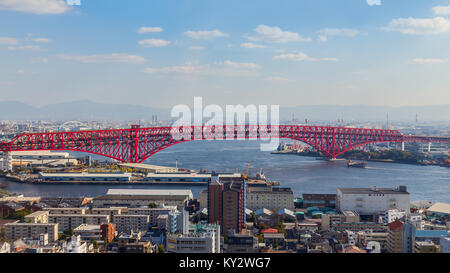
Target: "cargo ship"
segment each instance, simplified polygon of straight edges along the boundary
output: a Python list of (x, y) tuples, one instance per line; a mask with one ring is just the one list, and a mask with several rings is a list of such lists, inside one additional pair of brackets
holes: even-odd
[(347, 163), (347, 165), (350, 169), (350, 167), (355, 168), (366, 168), (367, 164), (366, 162), (354, 162), (351, 160), (350, 159)]

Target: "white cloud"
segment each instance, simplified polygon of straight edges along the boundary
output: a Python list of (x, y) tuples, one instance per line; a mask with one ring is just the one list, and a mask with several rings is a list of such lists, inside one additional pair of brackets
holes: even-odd
[(37, 43), (50, 43), (51, 41), (50, 39), (46, 38), (35, 38), (33, 39), (30, 40)]
[(260, 65), (253, 63), (247, 63), (235, 62), (227, 60), (223, 62), (215, 62), (212, 64), (200, 64), (189, 62), (182, 65), (163, 67), (156, 68), (154, 67), (145, 68), (142, 72), (149, 74), (161, 73), (168, 74), (184, 74), (207, 75), (232, 76), (242, 76), (255, 75), (255, 72), (260, 69)]
[(431, 9), (438, 15), (450, 15), (450, 5), (448, 6), (436, 6)]
[(188, 49), (193, 50), (202, 50), (205, 48), (202, 46), (192, 46)]
[(145, 40), (142, 40), (137, 43), (140, 45), (146, 47), (164, 47), (170, 44), (170, 41), (163, 40), (159, 39), (149, 39)]
[(254, 70), (262, 68), (260, 66), (260, 65), (253, 63), (245, 63), (233, 62), (229, 60), (227, 60), (222, 63), (220, 62), (216, 64), (222, 64), (228, 67), (232, 68)]
[(178, 66), (173, 66), (157, 68), (146, 68), (142, 71), (145, 73), (151, 74), (156, 73), (188, 73), (186, 74), (197, 73), (199, 72), (203, 69), (199, 66), (194, 65), (187, 63), (189, 64)]
[(216, 29), (217, 30), (205, 31), (191, 31), (191, 30), (184, 32), (185, 35), (193, 39), (202, 40), (209, 40), (213, 38), (223, 37), (227, 37), (230, 36), (226, 33), (221, 32), (220, 30)]
[(410, 17), (408, 18), (400, 18), (392, 20), (387, 27), (381, 28), (386, 31), (400, 32), (404, 34), (417, 35), (427, 35), (445, 33), (450, 31), (450, 20), (441, 17), (437, 17), (428, 19), (419, 19)]
[(284, 43), (296, 41), (311, 42), (312, 40), (311, 38), (307, 38), (301, 37), (298, 33), (286, 31), (283, 31), (280, 27), (275, 26), (260, 25), (255, 28), (256, 35), (252, 36), (246, 35), (246, 38), (251, 41), (257, 42), (261, 42)]
[(48, 58), (42, 58), (41, 61), (43, 63), (48, 63), (49, 62)]
[(273, 76), (275, 77), (269, 77), (264, 80), (270, 81), (281, 82), (292, 82), (294, 81), (287, 78), (278, 76)]
[(415, 58), (417, 59), (413, 59), (413, 63), (420, 64), (440, 64), (447, 63), (448, 61), (447, 59), (431, 58)]
[(19, 43), (18, 39), (14, 38), (6, 37), (0, 37), (0, 44), (3, 44), (14, 45)]
[(284, 54), (278, 55), (273, 57), (274, 60), (280, 60), (299, 61), (327, 61), (336, 62), (340, 60), (336, 58), (327, 58), (329, 57), (323, 58), (315, 58), (311, 57), (306, 54), (302, 52), (297, 52), (299, 53), (294, 53)]
[(8, 50), (13, 51), (18, 50), (22, 50), (39, 51), (41, 49), (40, 46), (32, 45), (25, 45), (23, 46), (10, 46), (9, 45)]
[(66, 12), (70, 10), (71, 8), (66, 1), (62, 0), (0, 0), (0, 9), (14, 11), (29, 13), (38, 14), (61, 14)]
[(160, 27), (141, 27), (140, 29), (139, 27), (138, 33), (142, 34), (149, 33), (161, 32), (164, 30)]
[(326, 42), (328, 40), (328, 36), (348, 37), (351, 38), (356, 37), (360, 32), (359, 30), (355, 29), (341, 28), (343, 29), (335, 28), (326, 28), (320, 31), (319, 32), (319, 37), (320, 41)]
[(20, 74), (21, 75), (25, 74), (25, 71), (22, 69), (20, 69), (16, 71), (16, 74)]
[(120, 53), (115, 53), (111, 54), (88, 55), (67, 55), (63, 54), (57, 56), (61, 59), (71, 61), (75, 61), (83, 63), (106, 63), (110, 62), (117, 63), (124, 63), (139, 64), (143, 63), (147, 61), (146, 59), (140, 56), (133, 55)]
[(372, 6), (377, 5), (377, 6), (381, 5), (381, 0), (366, 0), (367, 4), (370, 6)]
[(242, 43), (240, 46), (244, 48), (252, 49), (255, 48), (266, 48), (266, 46), (252, 43)]

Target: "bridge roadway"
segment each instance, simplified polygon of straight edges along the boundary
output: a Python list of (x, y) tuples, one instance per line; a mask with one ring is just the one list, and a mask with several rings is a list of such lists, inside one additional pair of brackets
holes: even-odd
[(430, 136), (420, 136), (404, 135), (396, 130), (370, 129), (320, 126), (284, 125), (223, 125), (218, 126), (155, 127), (88, 131), (22, 134), (15, 137), (10, 143), (0, 143), (0, 151), (6, 152), (17, 151), (59, 150), (85, 152), (109, 157), (124, 162), (140, 163), (161, 150), (182, 142), (198, 140), (245, 139), (260, 139), (283, 138), (294, 139), (309, 144), (322, 152), (325, 156), (334, 158), (347, 151), (360, 146), (372, 143), (385, 142), (403, 143), (407, 142), (440, 143), (450, 144), (450, 137)]

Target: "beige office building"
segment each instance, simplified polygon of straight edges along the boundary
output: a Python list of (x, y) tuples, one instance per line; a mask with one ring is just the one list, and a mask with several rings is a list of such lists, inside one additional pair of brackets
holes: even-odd
[(254, 211), (259, 209), (264, 208), (277, 211), (285, 208), (290, 210), (294, 210), (294, 196), (292, 190), (289, 188), (255, 188), (249, 186), (246, 201), (246, 207), (249, 209)]

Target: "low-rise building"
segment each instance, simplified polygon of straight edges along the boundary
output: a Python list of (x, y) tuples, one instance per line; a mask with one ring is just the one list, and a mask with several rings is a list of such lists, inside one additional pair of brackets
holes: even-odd
[(257, 210), (261, 208), (265, 208), (276, 211), (285, 208), (290, 210), (294, 210), (294, 196), (291, 188), (265, 187), (266, 188), (252, 187), (248, 187), (248, 191), (246, 201), (246, 207), (251, 210)]
[(303, 208), (312, 207), (317, 207), (319, 208), (324, 207), (335, 208), (336, 206), (336, 194), (308, 194), (304, 193), (306, 194), (302, 194), (302, 204)]
[(5, 235), (8, 240), (13, 241), (24, 238), (39, 239), (41, 234), (48, 233), (48, 241), (51, 242), (58, 240), (58, 227), (59, 227), (57, 223), (21, 223), (17, 222), (15, 223), (9, 223), (5, 225)]
[(30, 223), (48, 223), (48, 221), (49, 211), (37, 211), (35, 212), (25, 216), (24, 218), (25, 222)]
[(132, 231), (147, 231), (149, 228), (150, 221), (148, 215), (116, 215), (115, 218), (115, 222), (117, 230), (120, 233), (129, 233)]
[(357, 232), (365, 230), (371, 230), (375, 232), (385, 232), (387, 229), (385, 225), (381, 223), (371, 222), (343, 222), (339, 223), (335, 223), (333, 228), (337, 231), (341, 231), (350, 230), (354, 232)]
[(167, 252), (178, 253), (220, 253), (220, 226), (216, 225), (207, 225), (205, 226), (197, 227), (193, 230), (186, 234), (167, 234), (166, 240)]
[(148, 207), (134, 208), (128, 208), (127, 213), (129, 215), (147, 215), (149, 216), (149, 220), (151, 225), (157, 225), (157, 222), (158, 216), (163, 215), (167, 215), (171, 212), (175, 211), (178, 208), (175, 206), (160, 206), (162, 207), (152, 208)]
[(63, 215), (64, 214), (68, 214), (73, 215), (78, 214), (82, 215), (86, 214), (87, 209), (86, 208), (70, 207), (66, 207), (64, 208), (45, 208), (44, 210), (49, 212), (50, 215), (55, 214), (59, 214)]
[(110, 222), (109, 215), (102, 215), (80, 214), (49, 214), (49, 223), (58, 223), (58, 230), (60, 233), (72, 230), (83, 224), (94, 225), (108, 224)]
[(94, 240), (98, 241), (102, 240), (102, 231), (100, 227), (100, 225), (93, 225), (83, 224), (74, 229), (74, 235), (76, 236), (80, 235), (81, 240), (87, 241)]
[(439, 253), (439, 245), (434, 244), (432, 241), (416, 241), (414, 246), (414, 250), (413, 253)]
[(116, 215), (120, 215), (123, 213), (128, 211), (127, 208), (109, 207), (111, 208), (92, 208), (90, 211), (91, 214), (104, 215), (109, 215), (111, 223), (114, 223), (114, 218)]
[(106, 207), (123, 207), (134, 208), (145, 207), (151, 204), (175, 206), (179, 208), (184, 208), (186, 203), (193, 198), (192, 190), (174, 190), (170, 189), (164, 190), (133, 189), (109, 189), (106, 195), (93, 198), (93, 207), (97, 208)]
[(132, 173), (49, 173), (39, 172), (39, 179), (43, 181), (61, 181), (59, 182), (68, 181), (66, 182), (75, 181), (88, 181), (86, 182), (93, 181), (118, 181), (127, 182), (131, 180)]
[(322, 219), (321, 229), (324, 230), (328, 230), (332, 228), (337, 224), (344, 223), (353, 223), (360, 222), (360, 218), (359, 214), (355, 211), (342, 211), (341, 213), (337, 214), (323, 214), (321, 219)]
[(258, 238), (253, 236), (254, 235), (246, 234), (238, 234), (233, 231), (229, 231), (226, 244), (225, 243), (224, 249), (224, 253), (257, 253), (258, 251)]

